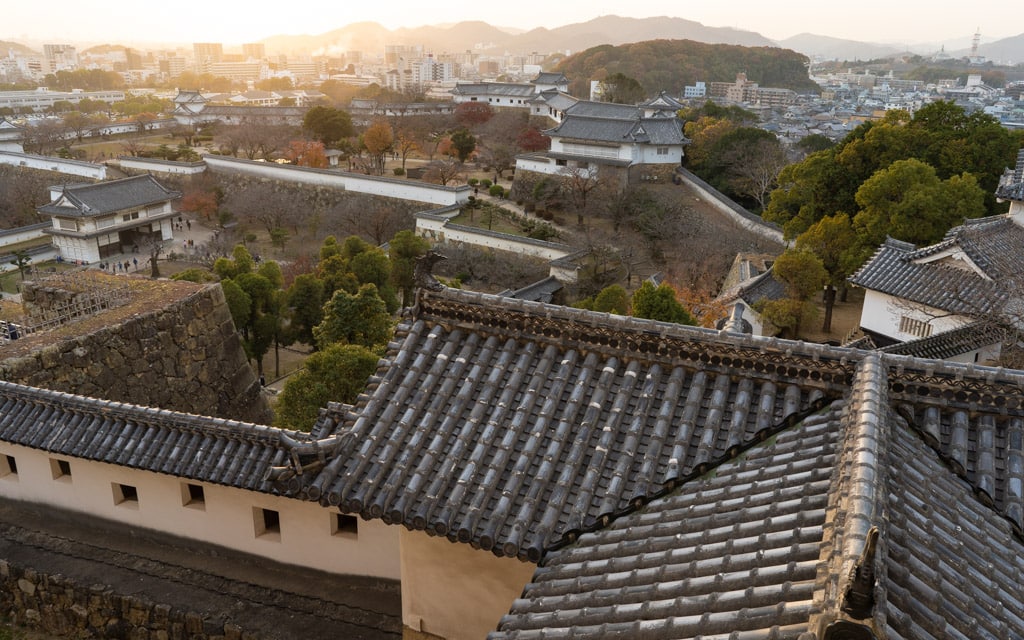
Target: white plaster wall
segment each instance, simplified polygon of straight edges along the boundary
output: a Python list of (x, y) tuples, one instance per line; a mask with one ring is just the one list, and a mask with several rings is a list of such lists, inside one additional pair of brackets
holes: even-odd
[(200, 162), (178, 163), (166, 161), (157, 161), (145, 158), (121, 157), (117, 160), (121, 168), (126, 169), (178, 175), (192, 175), (204, 172), (207, 169), (205, 163)]
[(466, 544), (449, 542), (446, 538), (432, 537), (421, 531), (411, 531), (401, 528), (402, 592), (403, 623), (410, 628), (453, 640), (479, 640), (496, 628), (500, 619), (510, 608), (513, 601), (520, 596), (536, 569), (535, 565), (510, 558), (498, 557), (488, 551), (477, 550)]
[(961, 327), (971, 321), (967, 318), (956, 315), (949, 315), (945, 312), (920, 304), (907, 302), (890, 295), (870, 290), (865, 290), (860, 326), (867, 329), (900, 341), (916, 340), (920, 337), (899, 331), (900, 316), (906, 316), (932, 324), (932, 336)]
[(416, 234), (435, 242), (453, 244), (468, 244), (474, 246), (518, 253), (548, 260), (556, 260), (565, 256), (572, 252), (571, 247), (549, 243), (536, 243), (526, 242), (513, 235), (493, 233), (475, 233), (470, 228), (450, 225), (447, 221), (440, 221), (433, 217), (420, 216), (416, 217)]
[(0, 231), (0, 251), (3, 247), (19, 243), (38, 239), (45, 236), (44, 229), (48, 227), (41, 224), (35, 224), (33, 225)]
[(516, 170), (530, 171), (543, 174), (552, 175), (559, 175), (563, 168), (553, 162), (549, 162), (524, 158), (516, 158)]
[(659, 145), (668, 148), (668, 153), (660, 155), (657, 152), (658, 146), (653, 146), (643, 145), (638, 147), (639, 151), (639, 162), (643, 164), (664, 164), (679, 165), (683, 154), (683, 147), (680, 145)]
[(0, 151), (0, 163), (36, 169), (46, 170), (101, 180), (106, 179), (106, 167), (102, 165), (64, 159), (55, 157), (18, 153), (10, 151)]
[[(335, 511), (315, 503), (195, 481), (103, 463), (61, 456), (12, 444), (0, 443), (0, 454), (15, 457), (18, 472), (0, 477), (0, 495), (12, 499), (50, 505), (193, 539), (269, 558), (279, 562), (339, 573), (400, 579), (399, 528), (386, 526), (382, 522), (358, 520), (357, 534), (332, 534), (331, 527)], [(253, 507), (278, 511), (280, 515), (280, 534), (256, 536)], [(186, 481), (203, 486), (205, 501), (203, 508), (183, 505), (183, 485)], [(126, 484), (137, 488), (139, 502), (115, 504), (112, 483)], [(50, 458), (67, 459), (71, 468), (71, 477), (53, 479)], [(5, 461), (0, 458), (0, 473), (5, 469)]]
[(473, 191), (467, 186), (450, 187), (408, 180), (369, 176), (326, 170), (251, 161), (223, 156), (206, 155), (203, 159), (211, 169), (257, 176), (263, 178), (326, 186), (355, 192), (447, 206), (466, 202)]
[(70, 262), (81, 261), (85, 263), (94, 263), (100, 260), (98, 245), (95, 240), (90, 241), (85, 239), (65, 236), (54, 236), (54, 242), (58, 250), (65, 260)]

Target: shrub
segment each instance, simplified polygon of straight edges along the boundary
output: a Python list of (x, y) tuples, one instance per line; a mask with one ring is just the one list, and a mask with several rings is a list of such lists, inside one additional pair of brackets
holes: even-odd
[(499, 185), (493, 185), (489, 187), (489, 192), (491, 196), (498, 197), (504, 197), (505, 191), (503, 187)]
[(474, 177), (472, 177), (467, 180), (467, 183), (471, 186), (475, 186), (479, 184), (480, 180)]
[(482, 187), (486, 188), (490, 188), (493, 183), (488, 179), (481, 179), (479, 183)]
[(397, 167), (393, 169), (393, 172), (395, 176), (404, 176), (405, 174), (405, 170), (401, 167)]

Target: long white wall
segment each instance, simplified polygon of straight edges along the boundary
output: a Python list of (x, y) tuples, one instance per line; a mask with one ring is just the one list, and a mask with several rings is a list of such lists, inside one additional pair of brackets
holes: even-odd
[(778, 228), (771, 225), (752, 214), (748, 217), (741, 214), (726, 203), (722, 201), (723, 196), (712, 192), (697, 180), (695, 176), (686, 171), (682, 171), (678, 174), (688, 184), (703, 198), (710, 204), (741, 226), (770, 240), (783, 244), (789, 245), (784, 239), (782, 231)]
[(466, 202), (473, 191), (467, 184), (453, 187), (430, 184), (412, 180), (378, 177), (320, 169), (316, 169), (266, 162), (253, 161), (218, 155), (207, 155), (203, 158), (211, 170), (258, 176), (262, 178), (326, 186), (361, 193), (445, 206)]
[[(390, 527), (377, 520), (369, 521), (358, 519), (356, 533), (332, 532), (337, 511), (325, 508), (316, 503), (188, 480), (177, 477), (69, 457), (0, 442), (0, 494), (7, 498), (57, 507), (201, 541), (272, 559), (279, 562), (339, 573), (400, 579), (399, 536), (398, 527)], [(281, 531), (258, 535), (258, 523), (262, 523), (260, 508), (279, 512)], [(136, 488), (138, 500), (115, 504), (115, 485), (127, 485)], [(203, 487), (203, 504), (187, 504), (189, 482)], [(55, 460), (65, 460), (70, 467), (71, 475), (54, 478)], [(12, 456), (16, 462), (17, 473), (11, 473), (6, 456)]]
[(0, 151), (0, 163), (28, 168), (52, 171), (100, 180), (106, 179), (106, 166), (97, 164), (48, 156), (43, 156), (6, 151)]
[(206, 165), (203, 161), (195, 162), (175, 162), (154, 158), (132, 157), (120, 157), (117, 161), (120, 168), (130, 170), (179, 175), (190, 175), (202, 173), (206, 170)]
[(513, 252), (549, 260), (556, 260), (572, 253), (573, 249), (569, 246), (459, 225), (452, 225), (449, 220), (442, 216), (425, 213), (416, 216), (416, 234), (437, 243), (462, 244)]

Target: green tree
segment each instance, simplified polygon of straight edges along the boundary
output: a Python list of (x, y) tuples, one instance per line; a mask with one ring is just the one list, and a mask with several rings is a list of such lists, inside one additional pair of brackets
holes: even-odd
[(313, 274), (302, 274), (297, 276), (288, 291), (287, 303), (291, 310), (291, 323), (297, 340), (310, 345), (314, 345), (313, 328), (323, 320), (323, 309), (324, 283)]
[(321, 408), (329, 402), (353, 404), (376, 369), (379, 357), (367, 348), (357, 345), (329, 344), (322, 350), (310, 355), (303, 367), (288, 380), (275, 406), (275, 425), (306, 431), (311, 431)]
[(687, 325), (696, 325), (696, 321), (677, 299), (675, 290), (667, 282), (656, 286), (648, 280), (644, 282), (634, 293), (632, 297), (632, 312), (635, 317)]
[(236, 283), (232, 279), (221, 280), (221, 284), (229, 310), (237, 330), (241, 331), (244, 327), (248, 326), (250, 320), (252, 307), (252, 301), (249, 295)]
[(625, 289), (619, 285), (611, 285), (601, 290), (594, 299), (593, 310), (621, 315), (627, 315), (629, 308), (630, 299)]
[(451, 142), (451, 146), (460, 162), (466, 162), (475, 150), (477, 141), (475, 136), (470, 133), (468, 129), (460, 128), (451, 134), (450, 138)]
[(973, 176), (983, 192), (985, 210), (989, 215), (1000, 212), (993, 195), (1004, 168), (1014, 163), (1019, 143), (996, 119), (981, 112), (967, 114), (961, 107), (949, 102), (935, 102), (920, 109), (911, 117), (903, 111), (889, 112), (882, 121), (859, 126), (834, 147), (810, 155), (802, 161), (784, 169), (779, 176), (779, 187), (773, 192), (764, 217), (783, 226), (787, 237), (794, 238), (823, 217), (839, 211), (853, 212), (858, 210), (857, 193), (861, 186), (878, 171), (886, 169), (897, 161), (915, 159), (932, 167), (940, 181), (968, 173)]
[(370, 348), (385, 345), (390, 338), (392, 327), (392, 320), (384, 302), (380, 297), (375, 286), (369, 283), (360, 287), (355, 296), (343, 290), (336, 291), (323, 309), (324, 317), (323, 321), (313, 328), (314, 339), (319, 349), (324, 349), (328, 344), (338, 342), (361, 345)]
[(759, 311), (766, 320), (780, 329), (788, 338), (799, 338), (801, 325), (813, 318), (817, 308), (810, 300), (828, 282), (828, 275), (820, 259), (812, 252), (806, 249), (789, 249), (778, 257), (772, 267), (775, 277), (785, 285), (787, 297), (779, 300), (765, 300), (755, 305), (755, 310)]
[(944, 182), (939, 179), (934, 168), (917, 159), (895, 161), (887, 168), (879, 171), (862, 184), (856, 195), (856, 201), (860, 208), (853, 221), (861, 242), (869, 251), (881, 244), (887, 236), (917, 244), (928, 244), (939, 241), (948, 229), (968, 218), (975, 218), (985, 213), (984, 194), (972, 174), (954, 176)]
[(822, 331), (828, 334), (831, 330), (831, 322), (837, 289), (845, 291), (847, 278), (857, 266), (857, 238), (851, 221), (848, 215), (841, 213), (823, 218), (813, 225), (796, 239), (796, 248), (810, 250), (820, 259), (827, 274), (827, 282), (824, 294), (824, 315)]
[(222, 279), (232, 279), (244, 273), (252, 273), (255, 263), (251, 255), (244, 245), (239, 244), (234, 247), (232, 254), (232, 258), (219, 258), (214, 262), (213, 269), (214, 273)]
[(329, 148), (354, 135), (354, 129), (349, 112), (331, 107), (318, 105), (311, 108), (304, 116), (302, 126), (303, 130)]
[(633, 105), (643, 101), (646, 97), (644, 89), (639, 81), (621, 72), (617, 72), (608, 76), (600, 83), (603, 100), (608, 102)]
[(25, 250), (16, 250), (13, 254), (14, 258), (8, 263), (17, 268), (20, 273), (22, 281), (24, 281), (27, 272), (31, 263), (31, 258)]
[(413, 231), (404, 230), (397, 233), (389, 243), (389, 254), (392, 266), (391, 281), (395, 288), (402, 292), (402, 307), (408, 307), (412, 299), (413, 289), (415, 285), (415, 260), (429, 251), (430, 245), (426, 240), (416, 235)]

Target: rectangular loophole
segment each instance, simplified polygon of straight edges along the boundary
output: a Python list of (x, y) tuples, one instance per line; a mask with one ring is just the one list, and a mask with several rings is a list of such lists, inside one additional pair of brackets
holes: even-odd
[(112, 492), (115, 505), (138, 508), (138, 491), (135, 486), (118, 483), (112, 483)]
[(16, 479), (17, 473), (18, 473), (16, 459), (10, 455), (0, 456), (0, 477), (12, 477)]
[(71, 477), (71, 471), (70, 462), (66, 460), (54, 459), (50, 459), (51, 472), (53, 479), (57, 480), (70, 481)]
[(358, 533), (358, 517), (347, 514), (336, 513), (332, 515), (331, 534), (337, 536), (353, 538), (357, 537)]
[(279, 511), (255, 507), (253, 508), (254, 528), (256, 537), (280, 541), (280, 516)]
[(205, 510), (205, 491), (202, 485), (191, 483), (182, 483), (181, 490), (182, 504), (184, 506), (201, 510)]

